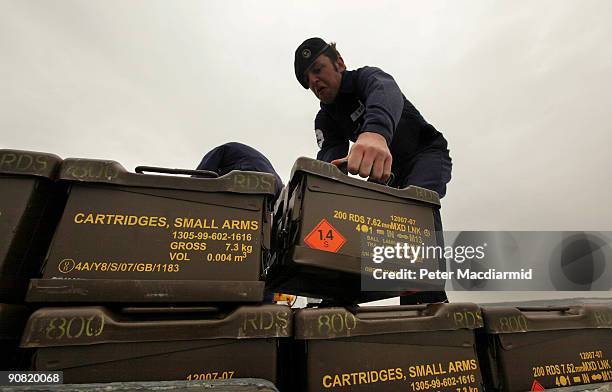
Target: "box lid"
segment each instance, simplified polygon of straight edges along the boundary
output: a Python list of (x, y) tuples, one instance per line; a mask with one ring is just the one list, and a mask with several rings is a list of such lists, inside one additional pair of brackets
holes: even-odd
[(405, 199), (414, 200), (439, 206), (440, 202), (439, 196), (435, 191), (415, 186), (409, 186), (403, 189), (399, 189), (351, 177), (345, 174), (334, 165), (326, 162), (300, 156), (294, 164), (291, 174), (290, 188), (296, 185), (294, 180), (298, 178), (300, 173), (306, 173), (326, 178), (347, 184), (394, 196)]
[(55, 179), (57, 175), (62, 159), (56, 155), (47, 153), (30, 151), (4, 149), (0, 149), (0, 174), (5, 174), (40, 177), (51, 179)]
[(397, 333), (468, 329), (482, 328), (482, 320), (479, 308), (476, 304), (466, 303), (456, 303), (450, 304), (439, 303), (435, 304), (391, 306), (384, 307), (380, 306), (348, 308), (336, 307), (331, 308), (303, 309), (296, 312), (294, 318), (296, 339), (330, 339), (348, 337)]
[[(108, 184), (126, 186), (189, 190), (204, 192), (226, 192), (246, 194), (261, 194), (275, 196), (275, 178), (272, 174), (246, 171), (233, 171), (223, 176), (203, 178), (197, 176), (210, 174), (210, 172), (194, 170), (143, 167), (142, 173), (135, 173), (129, 172), (118, 162), (110, 160), (100, 160), (73, 158), (68, 158), (62, 163), (59, 175), (61, 180), (77, 183), (85, 183)], [(195, 175), (195, 177), (172, 175), (144, 174), (144, 171), (150, 172), (155, 171), (168, 174), (184, 174)]]
[(612, 307), (607, 305), (593, 305), (542, 307), (483, 307), (482, 311), (485, 329), (488, 333), (497, 334), (558, 330), (593, 328), (612, 328)]
[(116, 312), (100, 306), (76, 307), (44, 308), (38, 310), (29, 318), (20, 346), (28, 348), (62, 346), (75, 346), (111, 343), (144, 342), (216, 339), (226, 338), (241, 339), (289, 337), (292, 333), (292, 317), (290, 307), (279, 305), (262, 305), (260, 306), (244, 306), (229, 310), (208, 307), (202, 308), (160, 308), (139, 310), (135, 308), (125, 308)]

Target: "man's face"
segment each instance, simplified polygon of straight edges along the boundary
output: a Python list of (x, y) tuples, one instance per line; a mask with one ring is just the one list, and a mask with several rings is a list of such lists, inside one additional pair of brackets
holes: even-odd
[(319, 55), (313, 64), (307, 70), (306, 75), (308, 82), (309, 88), (321, 102), (328, 104), (332, 103), (335, 99), (338, 93), (340, 87), (342, 76), (342, 72), (346, 69), (342, 57), (339, 56), (337, 62), (332, 62), (330, 58), (325, 55)]

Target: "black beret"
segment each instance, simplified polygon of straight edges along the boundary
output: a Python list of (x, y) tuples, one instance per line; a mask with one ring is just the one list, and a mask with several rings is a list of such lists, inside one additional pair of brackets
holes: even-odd
[(331, 46), (322, 39), (314, 37), (316, 38), (310, 38), (304, 41), (295, 51), (294, 66), (296, 78), (305, 89), (308, 89), (308, 83), (305, 74), (306, 70), (310, 67), (317, 57), (327, 50)]

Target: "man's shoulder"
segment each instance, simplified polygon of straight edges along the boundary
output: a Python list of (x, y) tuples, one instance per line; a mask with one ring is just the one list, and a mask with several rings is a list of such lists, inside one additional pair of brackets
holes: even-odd
[(377, 85), (380, 83), (386, 84), (390, 83), (395, 83), (394, 77), (387, 73), (380, 68), (372, 66), (365, 66), (354, 70), (348, 79), (351, 80), (346, 84), (354, 91), (363, 93), (369, 91), (372, 87)]
[[(360, 93), (371, 78), (375, 78), (379, 75), (385, 75), (383, 71), (379, 68), (371, 66), (365, 66), (352, 70), (345, 70), (343, 73), (342, 82), (340, 88), (340, 93), (347, 94)], [(326, 108), (327, 105), (321, 103), (321, 108)]]
[(380, 68), (372, 66), (365, 66), (351, 70), (347, 70), (345, 71), (347, 82), (353, 83), (361, 78), (371, 76), (369, 75), (374, 75), (378, 73), (383, 72)]
[(364, 66), (351, 71), (348, 71), (353, 73), (353, 77), (361, 77), (379, 74), (386, 74), (381, 68), (373, 66)]

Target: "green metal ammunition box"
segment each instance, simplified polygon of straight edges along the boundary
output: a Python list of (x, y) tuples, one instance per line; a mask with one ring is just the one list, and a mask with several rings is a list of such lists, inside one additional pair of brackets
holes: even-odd
[(375, 246), (392, 245), (401, 242), (413, 245), (437, 245), (433, 220), (433, 209), (440, 207), (437, 193), (426, 189), (411, 186), (401, 190), (347, 176), (332, 164), (307, 158), (299, 158), (294, 165), (289, 184), (283, 191), (275, 209), (275, 226), (278, 251), (268, 267), (267, 281), (270, 288), (280, 292), (330, 299), (342, 303), (354, 303), (396, 296), (404, 291), (425, 290), (443, 290), (443, 282), (432, 283), (423, 281), (406, 282), (400, 290), (362, 291), (362, 277), (369, 273), (362, 264), (362, 258), (370, 257)]
[(114, 312), (102, 307), (81, 307), (43, 308), (32, 314), (25, 329), (21, 345), (34, 350), (33, 370), (44, 371), (63, 371), (65, 383), (99, 383), (129, 381), (207, 380), (243, 378), (261, 378), (275, 383), (280, 379), (278, 353), (283, 339), (292, 336), (292, 314), (289, 307), (278, 305), (244, 306), (230, 311), (211, 308), (127, 308)]
[(396, 391), (400, 390), (417, 391), (483, 391), (475, 344), (475, 329), (483, 326), (478, 305), (456, 303), (383, 307), (306, 309), (297, 311), (294, 317), (296, 342), (293, 351), (293, 367), (296, 371), (294, 391)]
[[(270, 253), (270, 233), (271, 205), (274, 194), (274, 178), (271, 174), (235, 171), (218, 178), (206, 178), (130, 173), (114, 161), (67, 159), (62, 164), (59, 179), (69, 185), (68, 200), (48, 253), (42, 279), (32, 279), (27, 298), (30, 302), (91, 303), (156, 303), (255, 302), (263, 299), (262, 264)], [(199, 171), (184, 171), (191, 174)]]
[(554, 307), (484, 307), (482, 310), (485, 328), (478, 336), (480, 357), (487, 389), (509, 392), (528, 391), (575, 386), (612, 381), (612, 308), (602, 305)]

